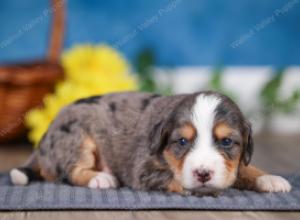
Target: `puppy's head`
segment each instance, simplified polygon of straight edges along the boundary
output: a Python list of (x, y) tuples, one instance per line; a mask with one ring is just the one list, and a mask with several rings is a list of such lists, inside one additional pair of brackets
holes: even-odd
[(163, 157), (172, 171), (176, 180), (186, 189), (193, 190), (213, 191), (227, 188), (233, 184), (236, 179), (239, 165), (241, 162), (247, 165), (250, 161), (253, 149), (253, 144), (250, 124), (244, 118), (236, 104), (227, 97), (217, 93), (205, 92), (189, 96), (182, 101), (176, 108), (170, 116), (155, 129), (157, 134), (152, 145), (151, 150)]

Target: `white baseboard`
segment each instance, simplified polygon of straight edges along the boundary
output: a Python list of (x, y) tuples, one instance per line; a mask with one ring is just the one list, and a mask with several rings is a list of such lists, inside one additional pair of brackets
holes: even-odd
[[(262, 122), (263, 120), (259, 112), (262, 107), (259, 98), (259, 93), (263, 86), (270, 78), (273, 72), (272, 67), (229, 67), (224, 68), (223, 84), (226, 89), (233, 92), (236, 98), (236, 101), (248, 117), (252, 123), (256, 132), (260, 132), (262, 128)], [(168, 84), (172, 86), (174, 93), (188, 93), (208, 89), (209, 81), (211, 77), (212, 68), (208, 67), (180, 67), (175, 69), (157, 68), (155, 71), (155, 76), (157, 83), (163, 86)], [(296, 112), (292, 114), (275, 114), (271, 121), (270, 128), (272, 132), (288, 134), (293, 133), (300, 133), (300, 103)], [(286, 72), (280, 92), (280, 96), (284, 98), (291, 94), (293, 90), (297, 88), (300, 89), (300, 66), (294, 66), (286, 69)]]

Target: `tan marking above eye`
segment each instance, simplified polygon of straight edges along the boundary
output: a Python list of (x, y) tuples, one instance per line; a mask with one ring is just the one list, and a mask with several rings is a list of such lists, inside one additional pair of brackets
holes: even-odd
[(217, 139), (220, 140), (229, 136), (237, 132), (227, 124), (223, 122), (224, 123), (220, 123), (215, 126), (214, 130), (214, 134)]
[(184, 124), (180, 129), (180, 133), (183, 138), (185, 138), (190, 141), (194, 139), (196, 135), (196, 130), (192, 124), (188, 123), (186, 124)]

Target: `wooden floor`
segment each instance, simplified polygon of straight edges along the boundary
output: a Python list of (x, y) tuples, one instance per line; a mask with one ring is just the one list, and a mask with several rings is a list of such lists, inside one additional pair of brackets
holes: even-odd
[(264, 219), (269, 220), (300, 220), (300, 212), (275, 212), (277, 211), (269, 212), (256, 212), (246, 211), (242, 212), (236, 211), (180, 211), (176, 210), (162, 211), (93, 211), (79, 211), (69, 210), (67, 211), (45, 211), (13, 212), (6, 212), (0, 213), (0, 219), (11, 220), (41, 220), (39, 219), (48, 220), (85, 220), (90, 219), (113, 220), (202, 220), (200, 219), (210, 220), (260, 220)]

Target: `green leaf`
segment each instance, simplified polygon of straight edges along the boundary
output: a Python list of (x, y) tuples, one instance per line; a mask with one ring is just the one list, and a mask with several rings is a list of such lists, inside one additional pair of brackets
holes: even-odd
[(236, 99), (236, 97), (233, 92), (226, 89), (223, 85), (223, 68), (220, 66), (218, 66), (213, 70), (212, 75), (212, 76), (209, 82), (209, 86), (208, 86), (210, 90), (213, 90), (221, 93), (228, 96), (229, 97), (234, 100)]
[(285, 73), (283, 68), (277, 70), (276, 71), (273, 76), (265, 85), (262, 89), (260, 93), (260, 96), (261, 102), (264, 107), (263, 112), (266, 117), (268, 117), (274, 113), (276, 112), (287, 113), (292, 113), (296, 108), (300, 100), (300, 91), (298, 90), (293, 91), (293, 93), (289, 97), (285, 99), (281, 99), (279, 96), (280, 87), (281, 87), (283, 79)]
[(154, 66), (155, 62), (155, 59), (153, 50), (149, 48), (145, 48), (147, 49), (144, 49), (139, 53), (137, 57), (136, 68), (138, 73), (143, 75), (144, 74), (149, 71), (150, 71), (149, 69)]

